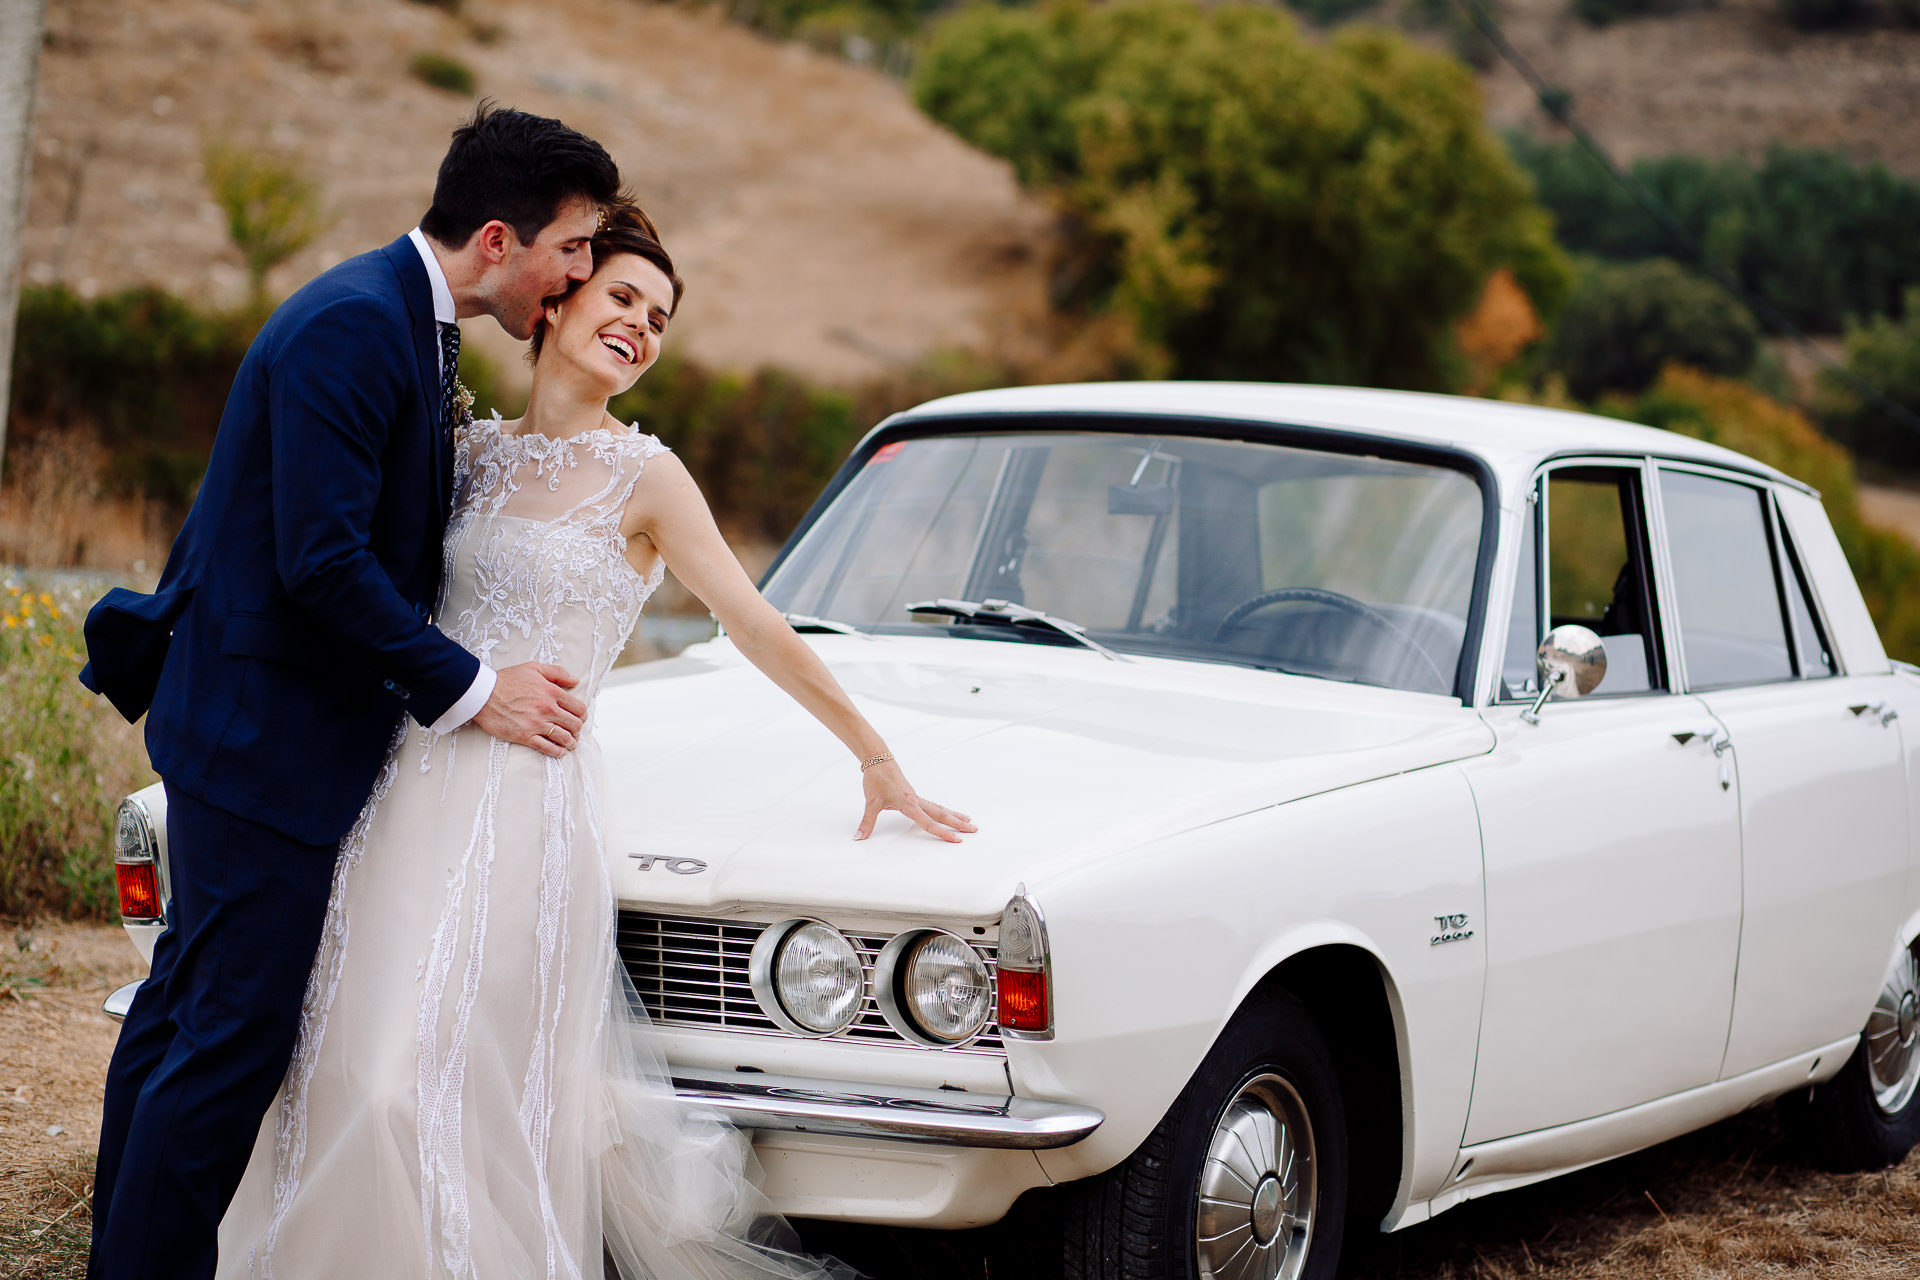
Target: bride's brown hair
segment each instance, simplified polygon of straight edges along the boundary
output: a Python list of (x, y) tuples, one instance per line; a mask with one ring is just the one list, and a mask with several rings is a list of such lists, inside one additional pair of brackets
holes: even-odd
[[(670, 256), (661, 243), (656, 226), (639, 205), (629, 198), (623, 197), (605, 209), (601, 226), (592, 238), (591, 247), (596, 270), (613, 256), (628, 254), (637, 256), (659, 268), (672, 284), (672, 296), (669, 318), (676, 312), (684, 291), (684, 282), (677, 274)], [(531, 335), (528, 363), (537, 362), (548, 326), (544, 314)], [(573, 282), (559, 300), (564, 300), (579, 288), (581, 282)]]

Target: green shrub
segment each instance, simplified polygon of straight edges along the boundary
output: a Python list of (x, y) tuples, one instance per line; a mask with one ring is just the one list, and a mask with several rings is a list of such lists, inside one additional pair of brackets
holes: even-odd
[(1601, 402), (1600, 411), (1720, 444), (1761, 461), (1817, 488), (1889, 655), (1905, 661), (1920, 661), (1920, 550), (1900, 534), (1865, 523), (1858, 506), (1853, 463), (1844, 449), (1821, 434), (1805, 414), (1746, 385), (1675, 366), (1667, 368), (1656, 385), (1639, 398), (1615, 396)]
[(433, 51), (424, 51), (414, 56), (408, 68), (417, 79), (430, 86), (465, 96), (473, 96), (477, 86), (475, 74), (468, 65), (453, 57)]
[(18, 918), (53, 913), (79, 918), (109, 919), (118, 904), (112, 869), (112, 816), (120, 796), (152, 781), (136, 730), (124, 723), (106, 702), (87, 693), (75, 678), (84, 659), (80, 623), (91, 595), (73, 584), (58, 588), (10, 578), (0, 585), (0, 916)]
[[(1846, 338), (1846, 369), (1915, 416), (1920, 416), (1920, 287), (1908, 292), (1903, 321), (1883, 316), (1851, 328)], [(1847, 380), (1825, 373), (1817, 399), (1817, 415), (1828, 433), (1851, 447), (1859, 455), (1897, 468), (1920, 471), (1920, 433), (1862, 394)]]
[(255, 304), (263, 308), (265, 274), (303, 249), (325, 228), (328, 220), (320, 205), (319, 189), (292, 159), (217, 139), (208, 142), (202, 155), (208, 189), (225, 216), (230, 237), (241, 252), (248, 271)]
[(1721, 375), (1742, 376), (1753, 366), (1758, 344), (1758, 327), (1743, 306), (1718, 285), (1693, 275), (1668, 260), (1658, 259), (1625, 265), (1593, 263), (1581, 275), (1554, 332), (1546, 357), (1549, 369), (1564, 374), (1571, 393), (1586, 400), (1606, 391), (1639, 392), (1654, 382), (1669, 361)]
[(738, 530), (778, 541), (789, 533), (860, 434), (851, 395), (812, 386), (787, 372), (765, 369), (750, 375), (716, 374), (682, 358), (664, 357), (634, 388), (608, 405), (613, 416), (658, 436), (681, 456), (721, 521)]
[(1378, 0), (1286, 0), (1287, 6), (1310, 21), (1323, 26), (1338, 22), (1374, 7), (1378, 4)]
[(1063, 213), (1067, 242), (1057, 265), (1056, 295), (1064, 307), (1125, 316), (1140, 337), (1142, 371), (1161, 368), (1181, 377), (1285, 379), (1438, 388), (1454, 379), (1451, 324), (1472, 306), (1492, 271), (1508, 265), (1537, 305), (1550, 315), (1565, 288), (1566, 267), (1525, 181), (1481, 122), (1479, 93), (1467, 68), (1388, 32), (1348, 28), (1324, 43), (1305, 40), (1285, 13), (1237, 3), (1206, 7), (1167, 0), (1121, 0), (1110, 5), (963, 9), (938, 27), (915, 72), (914, 93), (923, 110), (970, 142), (1010, 161), (1023, 182), (1047, 194)]
[[(1737, 159), (1714, 161), (1681, 154), (1639, 161), (1631, 171), (1706, 248), (1794, 323), (1816, 332), (1840, 332), (1849, 317), (1898, 313), (1903, 290), (1920, 283), (1920, 183), (1895, 176), (1877, 162), (1858, 166), (1841, 152), (1774, 146), (1758, 167)], [(1549, 144), (1516, 133), (1508, 136), (1513, 155), (1534, 178), (1539, 197), (1554, 216), (1556, 235), (1569, 250), (1624, 261), (1683, 254), (1675, 240), (1576, 143)]]
[(205, 313), (158, 289), (143, 286), (86, 302), (62, 286), (22, 289), (13, 366), (13, 397), (9, 439), (29, 440), (43, 430), (86, 430), (97, 434), (114, 456), (108, 479), (118, 493), (143, 493), (183, 511), (202, 472), (231, 385), (257, 324), (251, 316)]
[(1860, 18), (1869, 7), (1860, 0), (1779, 0), (1781, 11), (1791, 25), (1803, 30), (1818, 30), (1843, 25)]

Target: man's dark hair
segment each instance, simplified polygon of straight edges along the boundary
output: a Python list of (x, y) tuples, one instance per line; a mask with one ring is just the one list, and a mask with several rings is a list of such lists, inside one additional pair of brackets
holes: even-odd
[(463, 246), (481, 226), (496, 219), (510, 226), (523, 244), (531, 244), (558, 214), (562, 205), (580, 197), (602, 207), (614, 201), (621, 185), (616, 164), (600, 144), (556, 120), (494, 105), (483, 99), (470, 119), (455, 129), (449, 149), (439, 169), (431, 208), (420, 220), (421, 231), (450, 249)]

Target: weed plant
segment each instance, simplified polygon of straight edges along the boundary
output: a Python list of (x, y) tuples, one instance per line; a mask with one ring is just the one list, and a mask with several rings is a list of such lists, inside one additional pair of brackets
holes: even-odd
[(477, 84), (474, 72), (467, 64), (447, 55), (430, 51), (418, 53), (408, 67), (414, 76), (429, 86), (468, 97), (475, 93)]
[(0, 917), (27, 918), (49, 913), (76, 918), (110, 919), (117, 903), (112, 867), (112, 817), (120, 797), (154, 780), (137, 733), (104, 701), (87, 692), (75, 679), (84, 661), (81, 617), (97, 590), (72, 582), (57, 584), (17, 574), (0, 581), (0, 885)]

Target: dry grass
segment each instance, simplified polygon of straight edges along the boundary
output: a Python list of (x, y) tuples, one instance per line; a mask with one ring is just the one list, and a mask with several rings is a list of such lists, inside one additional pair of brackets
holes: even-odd
[(65, 1280), (84, 1276), (90, 1238), (93, 1161), (92, 1156), (71, 1156), (36, 1169), (0, 1169), (0, 1280)]
[(142, 497), (117, 498), (107, 495), (101, 480), (108, 457), (103, 447), (87, 433), (48, 431), (26, 440), (8, 440), (0, 486), (0, 565), (103, 569), (140, 576), (157, 571), (164, 560), (173, 530), (166, 512)]
[[(1906, 1280), (1920, 1273), (1920, 1155), (1885, 1173), (1834, 1175), (1807, 1168), (1787, 1147), (1770, 1108), (1763, 1108), (1637, 1155), (1527, 1189), (1469, 1203), (1423, 1225), (1377, 1239), (1370, 1256), (1347, 1259), (1341, 1280), (1659, 1280), (1732, 1280), (1781, 1276), (1834, 1280)], [(1029, 1238), (999, 1230), (939, 1233), (800, 1223), (808, 1247), (831, 1252), (883, 1280), (1052, 1280)]]
[(111, 989), (142, 974), (145, 967), (119, 926), (48, 923), (32, 926), (7, 924), (0, 928), (0, 1280), (45, 1280), (83, 1276), (91, 1215), (93, 1151), (97, 1143), (101, 1085), (118, 1028), (99, 1011), (99, 1003)]

